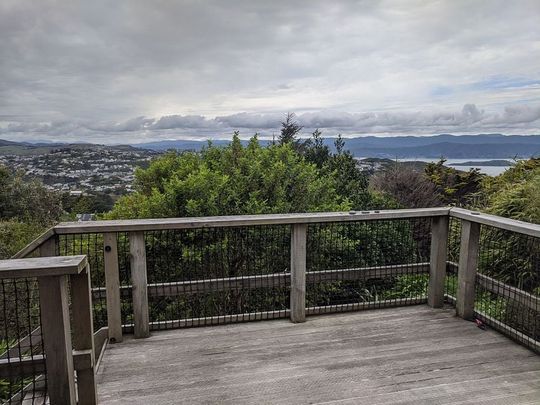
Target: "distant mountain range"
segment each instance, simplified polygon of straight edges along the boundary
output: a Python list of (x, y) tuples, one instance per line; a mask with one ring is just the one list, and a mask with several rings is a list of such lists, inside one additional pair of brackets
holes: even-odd
[[(431, 158), (470, 159), (479, 158), (496, 159), (540, 157), (540, 135), (504, 135), (498, 134), (458, 135), (441, 134), (432, 136), (408, 136), (382, 137), (368, 136), (345, 139), (345, 147), (357, 157), (371, 157), (397, 159)], [(157, 151), (165, 151), (170, 149), (183, 150), (198, 150), (207, 145), (207, 141), (181, 140), (170, 140), (128, 145), (97, 145), (85, 143), (78, 143), (16, 142), (0, 140), (0, 154), (43, 154), (57, 148), (90, 149), (101, 148), (117, 150), (132, 150), (136, 148)], [(215, 140), (211, 142), (217, 146), (223, 146), (229, 144), (229, 140)], [(334, 138), (326, 138), (325, 142), (330, 148), (334, 148)], [(269, 144), (269, 140), (261, 140), (261, 144)], [(243, 141), (244, 145), (249, 141)]]
[[(434, 158), (443, 157), (456, 159), (465, 158), (526, 158), (540, 156), (540, 135), (506, 135), (498, 134), (456, 135), (443, 134), (431, 136), (411, 136), (379, 137), (371, 136), (351, 138), (346, 139), (346, 149), (350, 150), (356, 157), (402, 158)], [(207, 145), (207, 141), (179, 140), (167, 140), (131, 145), (137, 147), (161, 151), (170, 149), (185, 150), (200, 150), (203, 146)], [(226, 145), (231, 141), (217, 140), (212, 143), (217, 146)], [(326, 138), (325, 143), (333, 149), (334, 138)], [(260, 141), (265, 144), (270, 141)]]

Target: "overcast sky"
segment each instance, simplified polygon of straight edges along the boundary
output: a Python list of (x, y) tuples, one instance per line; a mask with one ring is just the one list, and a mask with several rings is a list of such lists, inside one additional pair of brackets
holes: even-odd
[(15, 140), (49, 140), (107, 142), (139, 142), (161, 139), (229, 137), (236, 128), (246, 137), (256, 132), (271, 136), (287, 111), (295, 112), (307, 131), (319, 126), (325, 135), (382, 135), (489, 132), (527, 134), (540, 134), (540, 0), (354, 1), (233, 1), (229, 0), (157, 1), (53, 1), (1, 0), (0, 11), (0, 138)]

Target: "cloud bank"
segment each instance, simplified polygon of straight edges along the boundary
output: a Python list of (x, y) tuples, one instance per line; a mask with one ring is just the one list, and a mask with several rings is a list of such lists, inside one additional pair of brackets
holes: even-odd
[(487, 2), (464, 0), (343, 0), (332, 2), (322, 0), (276, 1), (222, 0), (155, 2), (136, 0), (113, 2), (102, 0), (75, 2), (64, 0), (4, 0), (0, 4), (0, 134), (5, 137), (87, 140), (87, 136), (110, 142), (141, 140), (151, 137), (185, 136), (198, 137), (224, 136), (234, 129), (270, 134), (277, 129), (285, 111), (296, 111), (303, 126), (327, 128), (328, 132), (381, 133), (474, 132), (480, 130), (538, 133), (538, 108), (540, 101), (540, 6), (539, 0), (494, 0)]
[[(104, 122), (60, 121), (45, 123), (10, 123), (0, 129), (0, 136), (6, 139), (33, 140), (38, 139), (77, 141), (81, 139), (107, 143), (135, 143), (163, 139), (211, 139), (230, 138), (232, 132), (238, 130), (244, 138), (257, 133), (265, 139), (279, 132), (280, 124), (285, 115), (276, 113), (264, 114), (244, 113), (209, 118), (199, 115), (171, 115), (154, 118), (137, 117), (121, 122)], [(299, 114), (296, 119), (303, 128), (303, 136), (308, 136), (316, 128), (322, 130), (328, 137), (340, 133), (346, 136), (415, 134), (500, 132), (518, 134), (540, 134), (540, 105), (535, 107), (515, 105), (504, 108), (501, 112), (489, 113), (472, 104), (467, 104), (458, 112), (414, 112), (406, 113), (384, 112), (349, 113), (332, 111), (312, 112)]]

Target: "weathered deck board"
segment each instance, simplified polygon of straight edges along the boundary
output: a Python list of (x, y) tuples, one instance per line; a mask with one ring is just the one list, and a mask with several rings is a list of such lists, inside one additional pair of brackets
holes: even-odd
[(305, 324), (293, 324), (285, 320), (279, 320), (159, 332), (147, 339), (138, 340), (128, 339), (121, 344), (109, 345), (102, 362), (98, 378), (98, 393), (103, 404), (356, 404), (540, 404), (540, 357), (492, 330), (482, 331), (472, 323), (454, 317), (454, 309), (432, 309), (426, 306), (414, 306), (308, 318)]

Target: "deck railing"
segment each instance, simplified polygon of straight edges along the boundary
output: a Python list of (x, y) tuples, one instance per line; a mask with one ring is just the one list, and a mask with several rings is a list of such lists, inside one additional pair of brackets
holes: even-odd
[[(540, 225), (527, 223), (457, 208), (452, 208), (449, 214), (456, 222), (451, 232), (455, 236), (450, 238), (454, 245), (449, 254), (446, 293), (447, 300), (455, 304), (457, 314), (465, 319), (476, 318), (540, 354)], [(458, 264), (454, 261), (458, 257)]]
[[(0, 362), (0, 377), (12, 385), (23, 385), (22, 389), (15, 393), (10, 385), (6, 401), (18, 403), (46, 403), (48, 397), (53, 404), (96, 404), (95, 362), (90, 279), (88, 263), (85, 256), (71, 256), (69, 257), (48, 257), (8, 260), (0, 261), (0, 282), (2, 286), (2, 316), (4, 331), (2, 338), (6, 347)], [(37, 322), (32, 326), (32, 311), (40, 311)], [(20, 299), (21, 289), (26, 291), (24, 298)], [(32, 330), (27, 336), (20, 336), (26, 330)], [(46, 245), (42, 245), (42, 253), (46, 254)], [(75, 386), (75, 370), (78, 383)], [(15, 309), (10, 313), (9, 308)]]
[(455, 304), (457, 314), (466, 319), (478, 318), (530, 348), (540, 352), (540, 327), (540, 226), (454, 208), (432, 208), (403, 210), (164, 219), (153, 219), (59, 224), (19, 253), (19, 258), (40, 251), (59, 256), (85, 255), (92, 271), (93, 328), (110, 342), (121, 342), (125, 333), (133, 333), (136, 338), (144, 338), (155, 330), (288, 317), (294, 322), (303, 322), (309, 315), (325, 313), (427, 303), (433, 307), (442, 307), (445, 302)]

